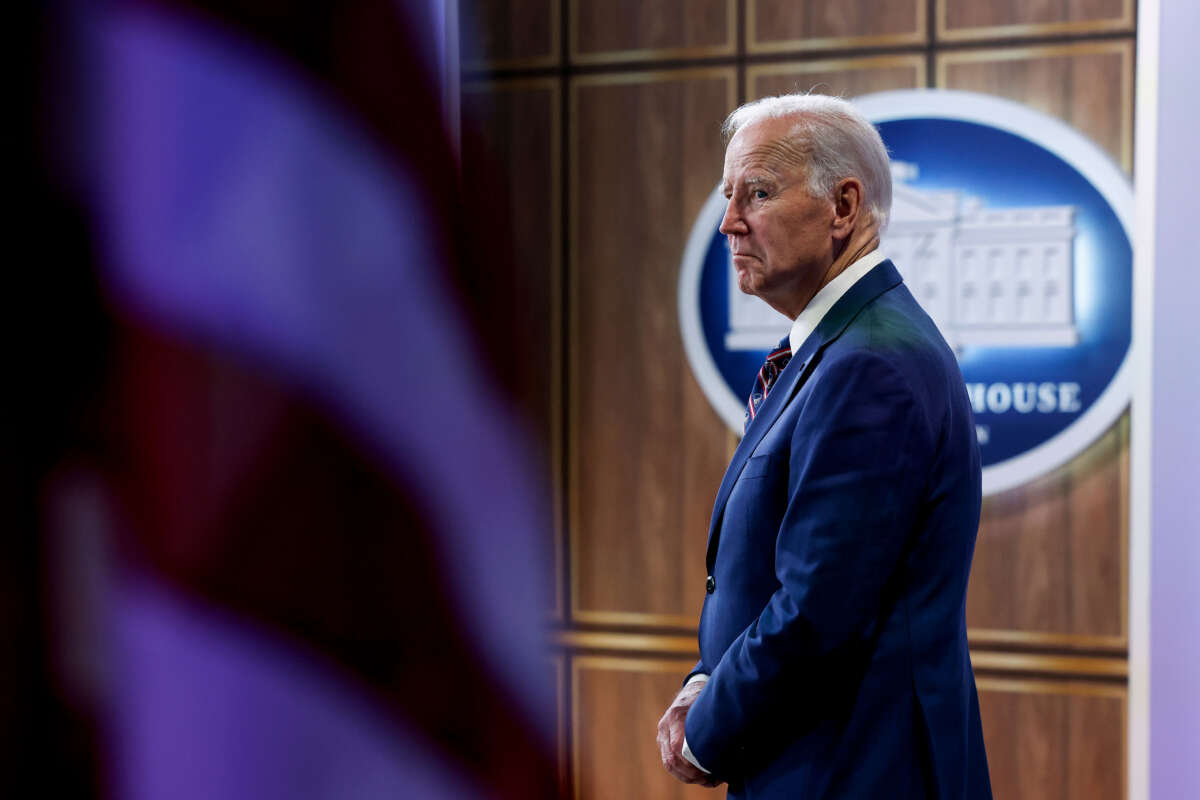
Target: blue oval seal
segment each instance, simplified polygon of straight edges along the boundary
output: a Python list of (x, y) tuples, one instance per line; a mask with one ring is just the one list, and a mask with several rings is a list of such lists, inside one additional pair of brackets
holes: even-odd
[[(893, 162), (893, 209), (880, 245), (957, 354), (975, 415), (982, 456), (984, 492), (990, 494), (1020, 485), (1068, 461), (1106, 430), (1127, 406), (1130, 396), (1133, 196), (1129, 180), (1104, 152), (1064, 123), (1020, 104), (986, 95), (946, 90), (908, 90), (867, 95), (853, 101), (878, 127)], [(790, 321), (758, 299), (738, 291), (725, 238), (717, 230), (726, 202), (717, 186), (696, 219), (683, 256), (678, 291), (681, 332), (689, 363), (708, 399), (731, 430), (741, 435), (746, 395), (767, 351), (790, 329)]]

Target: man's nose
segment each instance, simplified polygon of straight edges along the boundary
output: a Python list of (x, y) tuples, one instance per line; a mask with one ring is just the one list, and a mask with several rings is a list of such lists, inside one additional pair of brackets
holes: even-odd
[(728, 236), (747, 232), (746, 224), (734, 202), (732, 200), (727, 203), (726, 210), (719, 227), (719, 232)]

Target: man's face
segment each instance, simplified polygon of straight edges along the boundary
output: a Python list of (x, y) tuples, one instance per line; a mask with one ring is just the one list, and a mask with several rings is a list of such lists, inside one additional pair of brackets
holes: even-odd
[(784, 117), (750, 124), (737, 132), (726, 149), (722, 189), (729, 201), (719, 231), (727, 236), (740, 291), (758, 296), (774, 308), (794, 318), (815, 293), (834, 258), (834, 240), (830, 230), (836, 213), (832, 199), (813, 198), (808, 191), (804, 154), (787, 141), (786, 134), (795, 122)]

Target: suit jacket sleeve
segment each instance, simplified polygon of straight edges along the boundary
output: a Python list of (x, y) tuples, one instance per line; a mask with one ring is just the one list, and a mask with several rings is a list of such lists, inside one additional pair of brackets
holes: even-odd
[(786, 512), (778, 523), (774, 569), (780, 585), (759, 615), (728, 647), (688, 715), (685, 735), (695, 756), (718, 775), (736, 772), (737, 748), (760, 726), (772, 727), (770, 715), (778, 712), (781, 698), (800, 690), (819, 693), (821, 677), (866, 641), (911, 533), (933, 457), (934, 438), (926, 413), (903, 375), (888, 359), (867, 351), (854, 351), (825, 363), (810, 376), (811, 389), (791, 402), (804, 402), (791, 436)]

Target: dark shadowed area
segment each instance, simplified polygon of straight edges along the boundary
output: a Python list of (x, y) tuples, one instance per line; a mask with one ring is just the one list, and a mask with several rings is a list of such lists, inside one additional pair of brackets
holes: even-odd
[(3, 670), (9, 779), (54, 797), (551, 797), (556, 790), (552, 701), (542, 646), (550, 520), (541, 450), (513, 400), (522, 371), (516, 309), (489, 301), (513, 273), (508, 238), (471, 204), (501, 195), (481, 173), (465, 198), (440, 105), (435, 2), (282, 3), (56, 2), (28, 15), (21, 117), (18, 237), (32, 257), (13, 269), (10, 377), (4, 504), (7, 531), (0, 609), (13, 669)]

